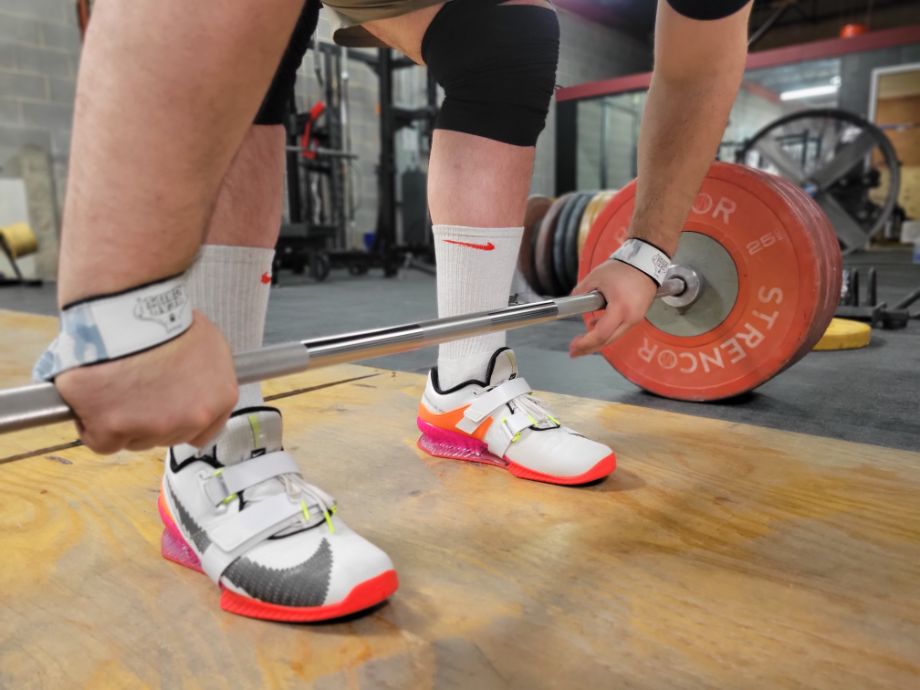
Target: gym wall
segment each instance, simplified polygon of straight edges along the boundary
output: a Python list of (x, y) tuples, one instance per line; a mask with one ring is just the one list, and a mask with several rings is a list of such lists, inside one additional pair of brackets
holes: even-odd
[[(835, 15), (816, 21), (804, 19), (802, 13), (789, 12), (784, 19), (768, 31), (756, 44), (756, 51), (820, 40), (837, 38), (843, 25), (849, 22), (862, 23), (869, 22), (874, 31), (906, 26), (917, 22), (917, 9), (907, 4), (897, 4), (889, 5), (852, 0), (838, 3), (839, 11)], [(806, 17), (809, 8), (804, 5), (803, 10)], [(765, 12), (772, 11), (769, 7)]]
[[(66, 182), (76, 70), (79, 60), (80, 40), (73, 0), (0, 0), (0, 177), (24, 177), (23, 155), (26, 151), (34, 187), (45, 189), (41, 199), (30, 198), (30, 219), (44, 247), (38, 261), (42, 278), (53, 278), (56, 266), (56, 235)], [(563, 86), (650, 69), (651, 45), (620, 31), (597, 24), (560, 10), (562, 41), (558, 83)], [(353, 149), (359, 156), (362, 201), (349, 242), (360, 246), (361, 235), (375, 226), (377, 189), (376, 169), (379, 146), (377, 78), (365, 65), (352, 61), (349, 66), (349, 91)], [(554, 154), (555, 106), (539, 143), (533, 191), (550, 194), (554, 187)], [(410, 107), (424, 103), (425, 77), (422, 69), (403, 70), (394, 80), (396, 103)], [(418, 163), (424, 168), (426, 152), (419, 150), (417, 134), (407, 131), (401, 133), (396, 157), (401, 170)], [(299, 106), (308, 107), (321, 95), (313, 73), (313, 59), (309, 54), (301, 70), (298, 92)], [(322, 16), (317, 34), (320, 41), (331, 42), (331, 27), (327, 17)]]
[[(0, 177), (22, 179), (28, 194), (29, 222), (39, 239), (39, 252), (36, 258), (36, 275), (49, 280), (56, 275), (58, 218), (66, 182), (67, 154), (69, 148), (76, 69), (80, 50), (80, 40), (74, 4), (71, 0), (0, 0)], [(0, 207), (6, 202), (0, 197)]]
[[(591, 22), (572, 13), (560, 10), (561, 44), (560, 61), (557, 76), (557, 84), (562, 87), (650, 70), (652, 66), (652, 49), (651, 40), (646, 43), (622, 31)], [(532, 186), (533, 193), (553, 195), (555, 191), (555, 123), (556, 107), (554, 102), (551, 107), (546, 127), (538, 142), (534, 178)]]
[(842, 85), (839, 95), (838, 107), (866, 117), (868, 113), (872, 71), (879, 67), (920, 62), (920, 44), (912, 44), (841, 56), (840, 68)]

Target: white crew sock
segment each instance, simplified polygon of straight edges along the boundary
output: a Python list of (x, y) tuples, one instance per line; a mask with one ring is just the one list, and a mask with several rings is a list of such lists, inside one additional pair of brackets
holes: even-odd
[[(201, 312), (219, 328), (234, 353), (262, 347), (274, 249), (208, 244), (204, 244), (187, 276), (189, 296), (193, 307)], [(260, 383), (242, 385), (236, 409), (263, 404)]]
[[(479, 228), (445, 225), (433, 225), (437, 270), (438, 316), (442, 318), (466, 313), (507, 307), (523, 229), (522, 227), (502, 228)], [(487, 362), (495, 350), (506, 345), (505, 333), (501, 332), (440, 344), (438, 360), (438, 377), (441, 388), (446, 389), (470, 379), (482, 380)]]

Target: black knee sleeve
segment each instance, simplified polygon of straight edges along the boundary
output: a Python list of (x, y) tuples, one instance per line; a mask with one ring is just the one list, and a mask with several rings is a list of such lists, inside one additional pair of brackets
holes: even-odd
[(308, 48), (310, 40), (317, 25), (320, 6), (319, 0), (306, 0), (304, 6), (293, 31), (288, 45), (282, 57), (272, 82), (254, 121), (255, 125), (278, 125), (283, 124), (294, 86), (297, 71)]
[(422, 56), (435, 79), (444, 88), (445, 96), (436, 124), (437, 128), (463, 132), (518, 146), (534, 146), (543, 128), (554, 89), (559, 47), (559, 27), (555, 12), (543, 7), (528, 5), (503, 5), (500, 0), (452, 0), (447, 2), (431, 23), (422, 41)]

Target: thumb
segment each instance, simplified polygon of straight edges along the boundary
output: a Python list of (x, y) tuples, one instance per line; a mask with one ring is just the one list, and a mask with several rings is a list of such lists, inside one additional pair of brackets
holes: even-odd
[(585, 294), (591, 291), (596, 289), (596, 284), (587, 277), (581, 281), (572, 289), (571, 294), (573, 296)]

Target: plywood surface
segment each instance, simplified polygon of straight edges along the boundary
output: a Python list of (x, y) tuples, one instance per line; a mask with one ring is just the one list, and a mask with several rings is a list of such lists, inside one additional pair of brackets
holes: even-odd
[[(158, 452), (98, 457), (79, 446), (4, 463), (2, 458), (73, 439), (67, 425), (0, 437), (0, 688), (116, 687), (219, 688), (909, 688), (920, 686), (920, 455), (560, 395), (543, 396), (568, 423), (615, 446), (621, 464), (613, 478), (589, 488), (571, 489), (524, 482), (493, 468), (428, 458), (415, 448), (414, 413), (423, 378), (352, 365), (272, 381), (269, 394), (311, 389), (276, 400), (286, 416), (286, 445), (299, 459), (306, 476), (338, 497), (345, 519), (392, 554), (403, 585), (391, 601), (366, 616), (331, 624), (300, 626), (250, 621), (220, 611), (217, 590), (205, 577), (160, 559), (155, 499), (162, 465)], [(0, 314), (6, 384), (29, 364), (53, 331), (52, 321), (18, 316), (14, 332), (9, 314)]]

